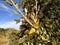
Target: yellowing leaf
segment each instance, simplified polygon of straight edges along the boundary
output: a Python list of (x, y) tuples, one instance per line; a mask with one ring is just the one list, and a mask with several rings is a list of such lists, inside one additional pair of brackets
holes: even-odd
[(19, 7), (17, 3), (16, 3), (15, 7), (16, 6), (17, 9)]
[(19, 12), (14, 10), (13, 11), (14, 14), (19, 14)]
[(11, 5), (12, 5), (11, 1), (10, 3), (9, 0), (5, 0), (5, 2)]
[(29, 32), (30, 35), (34, 33), (35, 31), (34, 27), (33, 29), (32, 27)]
[(8, 0), (4, 0), (7, 2), (8, 2)]
[(25, 7), (25, 12), (28, 12), (26, 8)]
[(37, 28), (39, 26), (39, 22), (35, 22), (34, 26), (35, 25)]

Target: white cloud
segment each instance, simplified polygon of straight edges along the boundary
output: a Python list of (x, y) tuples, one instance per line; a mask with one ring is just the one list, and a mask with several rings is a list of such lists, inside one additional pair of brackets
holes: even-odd
[(16, 23), (15, 21), (10, 21), (12, 22), (7, 22), (3, 24), (0, 25), (0, 28), (12, 28), (19, 29), (19, 28), (22, 23), (23, 22), (21, 22), (17, 24)]

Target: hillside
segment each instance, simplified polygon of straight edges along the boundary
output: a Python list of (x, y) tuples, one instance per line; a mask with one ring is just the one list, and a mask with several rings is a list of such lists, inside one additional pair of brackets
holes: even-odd
[[(9, 44), (14, 45), (15, 44), (13, 40), (16, 38), (14, 37), (18, 37), (16, 35), (18, 31), (19, 30), (11, 29), (12, 28), (6, 29), (0, 28), (0, 45), (11, 45)], [(14, 43), (11, 43), (12, 42)]]

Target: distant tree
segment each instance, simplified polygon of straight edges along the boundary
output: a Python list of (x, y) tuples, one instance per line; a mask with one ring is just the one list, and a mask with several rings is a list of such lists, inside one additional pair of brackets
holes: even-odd
[[(20, 32), (17, 34), (20, 36), (19, 43), (21, 45), (60, 45), (60, 40), (59, 42), (60, 38), (59, 39), (60, 35), (59, 37), (60, 33), (60, 0), (18, 0), (21, 2), (17, 3), (13, 0), (8, 1), (10, 0), (5, 0), (6, 2), (6, 3), (10, 4), (10, 5), (15, 7), (17, 10), (18, 11), (12, 11), (16, 14), (20, 14), (24, 20), (22, 21), (22, 25), (20, 27)], [(24, 9), (25, 13), (24, 14), (18, 9), (22, 7)], [(19, 20), (18, 21), (19, 23)]]

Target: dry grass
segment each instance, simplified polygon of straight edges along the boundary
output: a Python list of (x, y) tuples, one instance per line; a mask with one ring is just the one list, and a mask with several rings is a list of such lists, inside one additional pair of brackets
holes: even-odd
[(5, 44), (9, 42), (9, 39), (5, 36), (0, 35), (0, 45), (3, 44)]

